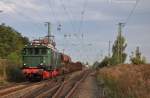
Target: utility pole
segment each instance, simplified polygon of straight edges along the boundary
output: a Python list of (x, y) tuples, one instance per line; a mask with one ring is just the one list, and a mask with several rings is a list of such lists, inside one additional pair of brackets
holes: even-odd
[(65, 53), (65, 49), (62, 50), (63, 54)]
[(101, 55), (101, 60), (103, 60), (103, 50), (101, 50), (101, 54), (100, 57)]
[(110, 55), (111, 47), (111, 41), (109, 40), (108, 52), (108, 57), (110, 57), (111, 53)]
[(110, 59), (111, 53), (110, 55), (111, 45), (111, 41), (109, 40), (108, 53), (109, 62), (108, 60), (108, 67), (110, 64)]
[(118, 42), (118, 54), (117, 52), (118, 56), (117, 59), (118, 63), (122, 63), (122, 28), (124, 27), (125, 23), (118, 23), (118, 37), (120, 38)]
[(47, 24), (48, 30), (48, 36), (47, 34), (48, 39), (48, 43), (51, 43), (51, 33), (50, 29), (51, 23), (49, 22), (45, 22), (46, 26)]

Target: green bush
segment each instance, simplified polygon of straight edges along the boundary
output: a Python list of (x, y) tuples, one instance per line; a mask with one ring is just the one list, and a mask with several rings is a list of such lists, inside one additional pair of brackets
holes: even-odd
[(7, 77), (8, 81), (15, 82), (21, 82), (25, 80), (23, 75), (19, 67), (13, 66), (12, 67), (8, 67), (6, 71), (7, 75), (8, 79)]
[(24, 77), (19, 66), (15, 64), (14, 64), (11, 62), (7, 60), (0, 60), (0, 80), (3, 81), (15, 82), (19, 82), (24, 81)]
[(21, 58), (19, 54), (20, 53), (13, 52), (9, 54), (7, 58), (14, 64), (19, 65), (21, 64), (21, 59), (19, 58)]

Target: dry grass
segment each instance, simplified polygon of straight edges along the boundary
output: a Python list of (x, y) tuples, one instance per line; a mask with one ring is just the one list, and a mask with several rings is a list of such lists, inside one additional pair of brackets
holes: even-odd
[(131, 65), (125, 64), (127, 65), (120, 65), (112, 67), (100, 69), (98, 72), (99, 78), (102, 78), (105, 82), (105, 84), (109, 89), (110, 90), (108, 94), (109, 96), (113, 96), (110, 98), (150, 98), (150, 65)]

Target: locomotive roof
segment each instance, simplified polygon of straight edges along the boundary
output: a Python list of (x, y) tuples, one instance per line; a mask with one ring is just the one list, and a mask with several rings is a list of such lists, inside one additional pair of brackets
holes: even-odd
[(46, 48), (54, 50), (52, 51), (56, 51), (58, 50), (51, 45), (34, 45), (28, 44), (30, 45), (25, 45), (24, 49), (25, 48)]

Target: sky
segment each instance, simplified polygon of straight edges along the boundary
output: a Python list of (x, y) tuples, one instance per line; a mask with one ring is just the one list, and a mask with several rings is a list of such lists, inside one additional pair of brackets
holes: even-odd
[[(47, 32), (47, 27), (45, 26), (45, 22), (51, 22), (51, 31), (52, 35), (55, 35), (55, 42), (56, 40), (58, 50), (62, 53), (63, 49), (65, 53), (71, 56), (74, 61), (82, 61), (86, 62), (87, 61), (91, 63), (97, 60), (101, 61), (104, 56), (108, 55), (109, 39), (111, 42), (111, 46), (115, 40), (117, 35), (118, 23), (121, 22), (126, 23), (126, 24), (122, 31), (127, 43), (126, 53), (128, 53), (128, 57), (127, 62), (129, 62), (129, 57), (132, 51), (134, 51), (137, 46), (139, 46), (142, 53), (147, 59), (148, 63), (150, 60), (150, 43), (149, 45), (150, 39), (150, 0), (138, 0), (137, 6), (136, 4), (136, 0), (0, 0), (0, 8), (3, 12), (0, 15), (0, 23), (4, 23), (14, 28), (24, 36), (29, 37), (30, 40), (45, 36), (46, 36)], [(131, 15), (130, 14), (135, 5), (136, 5), (135, 9)], [(56, 29), (61, 25), (61, 31)]]

